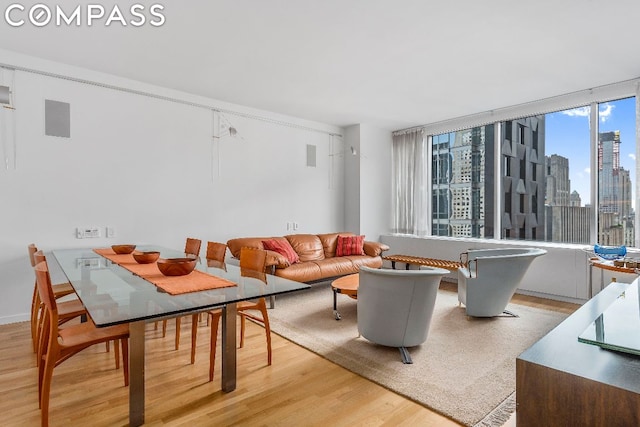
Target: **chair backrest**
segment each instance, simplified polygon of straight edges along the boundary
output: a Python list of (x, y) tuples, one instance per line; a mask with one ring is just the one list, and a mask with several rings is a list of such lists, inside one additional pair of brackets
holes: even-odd
[(184, 251), (186, 255), (187, 254), (196, 255), (194, 256), (199, 257), (199, 255), (201, 247), (201, 240), (192, 238), (188, 238), (187, 237)]
[(34, 255), (38, 250), (35, 244), (29, 244), (28, 249), (29, 256), (32, 268), (33, 267), (35, 267), (36, 263), (34, 256)]
[[(46, 260), (42, 260), (36, 264), (34, 268), (36, 276), (36, 281), (41, 301), (45, 305), (45, 309), (48, 314), (48, 320), (57, 327), (58, 323), (57, 304), (52, 288), (50, 276)], [(44, 257), (40, 251), (40, 255), (43, 259)], [(38, 257), (37, 253), (35, 257)]]
[[(36, 265), (42, 262), (46, 262), (46, 257), (42, 251), (40, 249), (33, 254), (35, 265)], [(48, 269), (48, 263), (47, 265), (47, 271)]]
[(241, 269), (264, 273), (266, 265), (266, 260), (267, 252), (262, 249), (247, 247), (241, 247), (240, 260), (239, 264)]
[(224, 262), (225, 260), (227, 245), (223, 243), (209, 241), (207, 244), (206, 258), (209, 262), (209, 260), (221, 262)]
[(435, 304), (437, 293), (442, 276), (449, 274), (448, 270), (424, 267), (419, 270), (407, 270), (375, 269), (364, 266), (360, 268), (357, 304), (358, 330), (363, 337), (371, 341), (382, 345), (396, 347), (409, 347), (421, 344), (426, 340)]

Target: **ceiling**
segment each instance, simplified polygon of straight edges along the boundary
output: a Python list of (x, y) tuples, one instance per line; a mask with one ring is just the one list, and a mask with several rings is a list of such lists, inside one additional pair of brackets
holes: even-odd
[[(165, 23), (161, 26), (104, 25), (104, 17), (88, 27), (84, 8), (80, 27), (49, 25), (39, 28), (27, 23), (17, 29), (0, 20), (0, 48), (238, 104), (339, 126), (363, 123), (391, 130), (431, 123), (640, 77), (640, 2), (633, 0), (543, 0), (532, 1), (490, 0), (429, 1), (425, 0), (161, 0), (137, 3), (164, 5)], [(108, 14), (117, 3), (127, 21), (134, 19), (129, 10), (131, 2), (101, 1)], [(61, 0), (49, 3), (58, 5), (68, 14), (85, 1)], [(20, 2), (28, 9), (38, 1)], [(2, 15), (10, 2), (2, 2)], [(27, 12), (13, 16), (27, 17)]]

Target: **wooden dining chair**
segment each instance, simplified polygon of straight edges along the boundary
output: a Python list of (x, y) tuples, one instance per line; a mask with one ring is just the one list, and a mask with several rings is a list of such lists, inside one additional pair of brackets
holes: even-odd
[(201, 240), (193, 238), (186, 238), (185, 248), (184, 249), (184, 253), (187, 255), (192, 255), (198, 258), (199, 260), (199, 256), (201, 248)]
[[(199, 255), (201, 247), (201, 240), (187, 237), (184, 250), (185, 255), (189, 255), (194, 256), (200, 261)], [(181, 323), (182, 317), (175, 317), (175, 350), (179, 350), (181, 327)], [(164, 319), (162, 325), (162, 336), (165, 337), (167, 328), (167, 319)]]
[[(207, 319), (208, 323), (211, 327), (210, 358), (209, 380), (212, 381), (214, 372), (216, 348), (218, 327), (222, 312), (221, 308), (207, 312)], [(226, 255), (227, 245), (223, 243), (209, 241), (207, 244), (206, 259), (208, 267), (220, 268), (224, 268)], [(192, 315), (192, 331), (191, 354), (191, 364), (195, 363), (197, 343), (197, 336), (199, 313)]]
[[(37, 336), (40, 321), (39, 318), (42, 308), (37, 288), (37, 284), (34, 279), (34, 287), (32, 297), (30, 318), (31, 324), (31, 331), (33, 347), (34, 352), (37, 352), (38, 338), (38, 334)], [(56, 299), (76, 293), (70, 283), (66, 282), (64, 283), (56, 284), (52, 285), (53, 292)], [(36, 264), (35, 255), (38, 251), (36, 244), (28, 244), (28, 252), (31, 265), (33, 269)], [(70, 304), (65, 308), (61, 308), (62, 312), (70, 309)], [(79, 301), (75, 303), (76, 309)]]
[(128, 324), (99, 328), (89, 321), (60, 329), (58, 307), (51, 283), (48, 267), (45, 260), (35, 265), (36, 279), (39, 296), (45, 306), (44, 319), (42, 360), (39, 365), (39, 400), (41, 411), (41, 425), (44, 427), (48, 426), (50, 392), (54, 368), (81, 351), (96, 344), (116, 340), (120, 340), (122, 347), (123, 369), (125, 387), (129, 382), (128, 355), (128, 347), (129, 329)]
[[(237, 313), (241, 317), (240, 348), (244, 347), (245, 327), (245, 323), (247, 318), (262, 325), (265, 329), (267, 348), (267, 353), (268, 365), (272, 364), (271, 332), (267, 308), (266, 299), (263, 297), (252, 301), (245, 301), (237, 303)], [(241, 275), (251, 277), (258, 278), (266, 282), (266, 277), (265, 272), (267, 251), (255, 248), (241, 247), (240, 261)]]
[(205, 259), (206, 259), (208, 267), (224, 268), (225, 259), (226, 257), (227, 245), (223, 243), (207, 241), (207, 247)]
[[(58, 314), (58, 324), (61, 326), (69, 321), (88, 314), (85, 307), (79, 299), (74, 299), (69, 301), (57, 302)], [(43, 338), (42, 334), (44, 326), (44, 318), (45, 308), (39, 296), (39, 291), (37, 299), (40, 307), (38, 311), (37, 321), (36, 336), (37, 344), (35, 350), (37, 357), (35, 362), (38, 367), (42, 359), (44, 348)], [(43, 252), (39, 250), (33, 254), (36, 265), (42, 262), (46, 262), (46, 258)], [(117, 370), (120, 366), (119, 347), (116, 340), (115, 353), (114, 351), (116, 368)], [(109, 310), (113, 309), (115, 302), (112, 301), (108, 304), (104, 304), (104, 309)], [(105, 342), (106, 351), (110, 351), (109, 342)], [(36, 292), (38, 291), (37, 286), (37, 277), (36, 280)]]
[[(237, 312), (241, 319), (241, 333), (240, 348), (244, 345), (245, 322), (246, 318), (253, 320), (264, 326), (266, 335), (268, 360), (268, 365), (272, 364), (271, 333), (265, 298), (260, 298), (254, 301), (241, 302), (237, 304)], [(266, 251), (261, 249), (247, 248), (241, 248), (240, 263), (241, 275), (247, 277), (253, 277), (266, 282), (265, 268), (266, 262)], [(208, 312), (211, 326), (210, 344), (209, 377), (209, 381), (213, 380), (215, 364), (217, 337), (219, 325), (222, 314), (222, 309), (216, 309)], [(195, 363), (195, 355), (197, 331), (197, 327), (192, 329), (192, 342), (191, 363)], [(216, 246), (217, 254), (225, 254), (226, 248), (226, 244), (223, 251), (221, 246)], [(195, 325), (197, 318), (195, 314), (192, 319)], [(254, 314), (255, 311), (259, 311), (260, 315)]]

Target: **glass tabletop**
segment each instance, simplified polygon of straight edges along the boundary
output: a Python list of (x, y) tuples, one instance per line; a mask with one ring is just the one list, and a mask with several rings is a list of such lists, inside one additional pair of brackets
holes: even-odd
[[(64, 249), (52, 251), (55, 259), (74, 288), (95, 324), (99, 327), (144, 320), (175, 316), (179, 314), (206, 310), (242, 301), (286, 293), (311, 288), (308, 284), (298, 282), (263, 273), (242, 271), (238, 266), (226, 264), (208, 267), (205, 259), (198, 263), (196, 269), (228, 280), (238, 285), (204, 291), (193, 292), (177, 295), (171, 295), (163, 291), (150, 282), (105, 258), (88, 248)], [(140, 245), (135, 249), (142, 251), (160, 251), (162, 258), (185, 257), (183, 252), (152, 245)]]
[(625, 289), (611, 305), (604, 310), (596, 319), (577, 339), (581, 342), (597, 345), (603, 348), (633, 354), (640, 355), (640, 305), (637, 279)]

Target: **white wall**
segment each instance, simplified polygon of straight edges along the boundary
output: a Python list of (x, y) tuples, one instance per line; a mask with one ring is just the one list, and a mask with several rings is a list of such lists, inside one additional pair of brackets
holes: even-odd
[[(27, 254), (27, 244), (34, 243), (42, 249), (107, 246), (116, 243), (153, 243), (181, 249), (187, 236), (224, 242), (233, 237), (259, 235), (281, 235), (293, 233), (285, 228), (288, 222), (298, 222), (296, 233), (344, 230), (344, 164), (330, 155), (330, 138), (328, 134), (227, 114), (242, 139), (224, 139), (219, 142), (219, 163), (212, 150), (212, 112), (208, 109), (24, 71), (15, 71), (17, 127), (17, 162), (15, 167), (0, 168), (0, 284), (3, 293), (0, 302), (0, 323), (27, 320), (34, 280)], [(200, 104), (220, 106), (235, 111), (342, 134), (340, 128), (233, 105), (37, 59), (0, 51), (3, 63), (172, 97)], [(71, 107), (71, 139), (44, 136), (44, 99), (68, 102)], [(115, 238), (75, 239), (75, 229), (79, 226), (114, 227)], [(306, 144), (317, 145), (317, 167), (306, 167)], [(334, 150), (342, 150), (342, 140), (334, 137)]]
[(360, 150), (359, 154), (360, 162), (360, 233), (365, 235), (367, 240), (379, 241), (380, 235), (391, 231), (391, 158), (392, 136), (391, 132), (379, 129), (370, 125), (360, 124)]
[[(631, 283), (637, 276), (628, 274), (616, 273), (596, 268), (591, 269), (588, 262), (589, 253), (585, 248), (574, 245), (561, 246), (519, 241), (505, 241), (455, 238), (431, 237), (420, 237), (393, 235), (384, 235), (380, 240), (390, 246), (390, 250), (385, 254), (407, 254), (432, 258), (459, 261), (461, 253), (465, 252), (470, 249), (526, 246), (531, 247), (539, 247), (547, 250), (547, 254), (535, 259), (527, 271), (517, 292), (547, 298), (579, 303), (584, 302), (589, 299), (590, 274), (593, 274), (593, 294), (597, 293), (615, 277), (620, 282)], [(457, 274), (453, 273), (447, 276), (452, 279), (457, 279)]]
[(353, 125), (345, 128), (344, 143), (344, 186), (345, 208), (344, 212), (345, 218), (345, 231), (350, 231), (360, 235), (361, 229), (360, 219), (361, 209), (360, 203), (361, 193), (360, 189), (361, 177), (360, 173), (361, 167), (360, 157), (361, 145), (361, 140), (360, 125)]
[(391, 218), (391, 151), (392, 135), (390, 131), (379, 129), (373, 126), (365, 124), (359, 124), (345, 128), (345, 159), (345, 220), (346, 230), (366, 235), (366, 240), (378, 241), (381, 234), (390, 232)]

